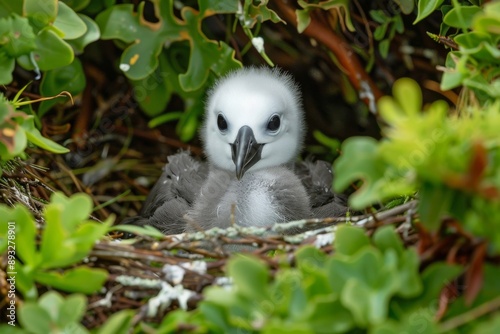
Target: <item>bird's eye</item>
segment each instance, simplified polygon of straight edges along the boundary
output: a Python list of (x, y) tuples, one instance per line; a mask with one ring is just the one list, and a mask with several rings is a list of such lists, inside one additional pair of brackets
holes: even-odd
[(228, 126), (227, 122), (223, 115), (221, 114), (220, 113), (217, 117), (217, 123), (218, 129), (222, 132), (227, 130)]
[(267, 126), (267, 130), (274, 132), (278, 131), (280, 127), (280, 117), (277, 115), (273, 115), (268, 122)]

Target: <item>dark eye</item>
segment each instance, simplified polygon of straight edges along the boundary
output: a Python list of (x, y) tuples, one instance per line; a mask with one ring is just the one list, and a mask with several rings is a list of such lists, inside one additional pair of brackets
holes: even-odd
[(277, 115), (273, 115), (270, 119), (267, 125), (267, 129), (270, 131), (274, 132), (280, 129), (280, 117)]
[(228, 126), (227, 122), (223, 115), (221, 114), (220, 113), (217, 117), (217, 125), (219, 130), (222, 131), (223, 131), (227, 130)]

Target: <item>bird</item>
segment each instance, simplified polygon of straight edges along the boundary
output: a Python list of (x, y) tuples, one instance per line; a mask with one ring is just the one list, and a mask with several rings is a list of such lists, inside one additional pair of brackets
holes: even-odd
[(138, 216), (125, 219), (123, 224), (152, 225), (167, 235), (204, 230), (216, 227), (226, 228), (234, 224), (246, 227), (270, 227), (275, 224), (300, 219), (339, 216), (345, 215), (348, 210), (345, 196), (333, 193), (331, 187), (333, 177), (330, 164), (324, 161), (297, 161), (297, 157), (303, 148), (306, 129), (300, 88), (291, 75), (278, 68), (256, 67), (248, 67), (231, 72), (218, 80), (208, 92), (203, 123), (200, 132), (206, 160), (202, 161), (192, 156), (189, 151), (182, 151), (168, 157), (161, 176), (150, 192)]

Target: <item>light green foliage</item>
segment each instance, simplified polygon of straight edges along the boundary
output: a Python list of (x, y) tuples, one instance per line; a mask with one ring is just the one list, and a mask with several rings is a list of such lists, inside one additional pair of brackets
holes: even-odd
[(25, 103), (18, 99), (21, 92), (10, 102), (0, 93), (0, 161), (7, 161), (15, 157), (24, 155), (24, 151), (29, 142), (49, 151), (56, 153), (65, 153), (69, 150), (42, 136), (40, 132), (35, 126), (35, 119), (33, 115), (29, 115), (23, 112), (17, 110), (17, 108)]
[[(418, 270), (418, 257), (414, 250), (404, 248), (393, 227), (385, 227), (378, 230), (371, 241), (360, 228), (345, 225), (338, 228), (335, 240), (336, 254), (328, 256), (313, 247), (304, 247), (296, 253), (296, 268), (282, 267), (271, 280), (269, 270), (262, 262), (246, 256), (237, 256), (228, 264), (227, 271), (233, 282), (232, 288), (210, 287), (205, 292), (205, 299), (194, 312), (176, 311), (169, 314), (164, 320), (157, 332), (170, 332), (183, 323), (197, 326), (196, 330), (216, 332), (235, 333), (242, 331), (250, 333), (285, 333), (289, 332), (312, 333), (342, 333), (354, 330), (367, 329), (380, 334), (390, 324), (392, 328), (405, 328), (410, 317), (430, 306), (437, 298), (444, 284), (462, 271), (459, 267), (440, 264), (429, 267), (420, 278)], [(438, 284), (424, 285), (424, 279), (438, 280)], [(434, 321), (429, 314), (430, 328), (435, 328)]]
[(461, 33), (456, 35), (453, 39), (459, 45), (459, 50), (450, 52), (446, 60), (446, 67), (440, 87), (445, 90), (463, 86), (473, 90), (482, 105), (491, 100), (500, 99), (500, 51), (498, 47), (500, 40), (500, 32), (498, 28), (500, 24), (500, 5), (498, 1), (486, 3), (483, 7), (473, 6), (464, 6), (454, 3), (454, 7), (443, 18), (444, 23), (450, 27), (459, 29)]
[(112, 218), (103, 223), (87, 220), (92, 208), (91, 199), (85, 194), (76, 194), (69, 198), (59, 193), (53, 193), (50, 203), (46, 207), (43, 215), (45, 222), (39, 245), (37, 241), (37, 227), (34, 219), (24, 206), (18, 205), (13, 208), (9, 208), (4, 205), (0, 206), (0, 253), (12, 249), (8, 246), (15, 245), (15, 253), (18, 258), (8, 271), (16, 271), (16, 288), (28, 299), (33, 299), (37, 297), (36, 282), (66, 291), (90, 294), (100, 289), (107, 277), (107, 272), (100, 269), (95, 269), (82, 265), (76, 267), (72, 266), (81, 262), (88, 254), (95, 243), (104, 236), (112, 222)]
[(423, 224), (432, 229), (437, 229), (441, 218), (446, 214), (450, 214), (464, 223), (467, 229), (476, 234), (489, 238), (494, 243), (496, 251), (500, 250), (500, 235), (490, 232), (496, 230), (493, 226), (500, 216), (499, 198), (496, 192), (500, 187), (500, 143), (498, 132), (500, 125), (500, 102), (496, 102), (483, 110), (464, 110), (460, 116), (448, 116), (448, 106), (443, 102), (438, 100), (421, 111), (421, 93), (417, 84), (409, 79), (400, 79), (395, 84), (393, 90), (394, 97), (384, 97), (379, 102), (380, 114), (388, 124), (383, 130), (385, 137), (382, 141), (378, 142), (371, 138), (357, 137), (345, 141), (343, 145), (343, 153), (334, 165), (336, 176), (334, 187), (339, 191), (361, 178), (364, 184), (351, 198), (352, 207), (360, 209), (379, 201), (384, 201), (398, 195), (411, 195), (418, 191), (420, 217)]
[(444, 0), (419, 0), (418, 3), (418, 12), (416, 20), (415, 18), (414, 24), (420, 21), (431, 14), (435, 10), (440, 7)]
[[(76, 334), (86, 334), (91, 333), (80, 323), (87, 309), (87, 299), (82, 294), (72, 294), (64, 298), (58, 293), (54, 291), (49, 291), (43, 295), (36, 301), (29, 301), (21, 305), (18, 312), (19, 325), (15, 327), (11, 325), (4, 324), (0, 325), (0, 332), (7, 334), (57, 334), (61, 333)], [(134, 312), (130, 310), (126, 310), (114, 313), (96, 333), (101, 334), (125, 334), (129, 332)]]

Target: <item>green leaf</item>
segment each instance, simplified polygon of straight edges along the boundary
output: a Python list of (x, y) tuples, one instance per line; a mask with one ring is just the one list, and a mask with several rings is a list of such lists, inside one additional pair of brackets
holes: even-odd
[[(17, 205), (13, 208), (8, 208), (4, 206), (0, 206), (0, 253), (2, 253), (6, 250), (14, 250), (16, 255), (26, 264), (36, 264), (36, 245), (35, 241), (36, 229), (34, 219), (25, 207), (21, 205)], [(8, 271), (14, 272), (10, 267), (10, 263), (8, 263)]]
[(396, 100), (405, 112), (407, 116), (413, 116), (417, 115), (421, 112), (422, 106), (422, 95), (421, 90), (418, 84), (415, 80), (408, 78), (401, 78), (396, 81), (393, 86), (393, 95)]
[(4, 18), (14, 13), (19, 15), (23, 15), (23, 5), (24, 1), (16, 1), (4, 0), (0, 0), (0, 18)]
[(123, 310), (116, 313), (109, 317), (104, 325), (101, 326), (97, 332), (99, 334), (106, 334), (110, 333), (117, 334), (126, 334), (130, 333), (130, 330), (132, 326), (133, 316), (134, 318), (135, 312), (132, 310)]
[(269, 276), (268, 270), (266, 266), (258, 260), (244, 256), (239, 256), (234, 258), (228, 263), (227, 268), (228, 273), (233, 279), (234, 283), (237, 288), (239, 293), (248, 298), (255, 299), (253, 298), (264, 299), (268, 298), (268, 293), (266, 288), (268, 284)]
[(71, 269), (65, 270), (64, 272), (54, 271), (39, 271), (35, 278), (36, 281), (42, 284), (53, 287), (60, 290), (70, 292), (77, 292), (87, 294), (91, 294), (100, 290), (108, 277), (108, 273), (102, 269), (97, 269), (81, 266)]
[(46, 268), (51, 268), (67, 265), (69, 264), (67, 259), (73, 257), (75, 252), (75, 246), (71, 243), (64, 243), (69, 236), (65, 229), (64, 229), (61, 217), (61, 208), (59, 208), (53, 204), (49, 204), (44, 211), (44, 216), (47, 223), (42, 233), (42, 237), (40, 251), (43, 260), (42, 265)]
[(442, 4), (444, 0), (421, 0), (419, 1), (418, 2), (418, 12), (417, 17), (413, 23), (414, 24), (415, 24), (431, 14), (434, 11)]
[(34, 122), (34, 118), (32, 116), (23, 122), (22, 127), (28, 140), (39, 147), (54, 153), (60, 153), (58, 154), (67, 153), (70, 151), (68, 149), (58, 144), (53, 141), (42, 136), (39, 130), (35, 128)]
[(76, 39), (84, 35), (87, 31), (87, 27), (84, 21), (67, 5), (64, 2), (60, 1), (58, 3), (58, 11), (56, 19), (52, 26), (60, 32), (62, 33), (62, 38), (66, 40)]
[(64, 0), (64, 2), (76, 12), (79, 12), (86, 8), (89, 4), (90, 4), (91, 0)]
[(77, 193), (68, 198), (63, 194), (59, 192), (56, 192), (51, 195), (51, 201), (47, 208), (54, 206), (60, 210), (62, 223), (65, 228), (72, 234), (80, 224), (88, 218), (92, 211), (92, 201), (89, 196), (83, 193)]
[(335, 176), (333, 185), (335, 191), (340, 192), (347, 188), (353, 182), (359, 179), (364, 179), (363, 185), (357, 192), (351, 196), (350, 201), (353, 208), (358, 209), (363, 208), (376, 201), (389, 195), (383, 191), (388, 186), (383, 178), (386, 167), (382, 160), (378, 157), (378, 147), (377, 142), (374, 138), (360, 137), (352, 137), (343, 142), (342, 149), (342, 154), (334, 163)]
[(8, 56), (3, 52), (0, 52), (0, 85), (7, 85), (11, 83), (13, 79), (12, 74), (13, 71), (15, 66), (15, 59)]
[(139, 104), (142, 110), (150, 117), (156, 116), (165, 111), (167, 105), (170, 100), (172, 92), (172, 88), (169, 84), (169, 78), (172, 74), (168, 65), (165, 53), (162, 53), (159, 57), (159, 66), (155, 71), (145, 78), (137, 80), (131, 80), (133, 87), (134, 98)]
[[(73, 51), (70, 45), (69, 45), (57, 36), (52, 30), (46, 28), (41, 30), (36, 39), (36, 49), (33, 53), (33, 57), (41, 70), (46, 71), (68, 65), (73, 61), (74, 57)], [(32, 67), (27, 69), (34, 69)]]
[(449, 26), (457, 28), (466, 29), (470, 28), (472, 24), (472, 20), (477, 13), (482, 12), (482, 8), (475, 6), (464, 6), (458, 5), (460, 6), (455, 7), (448, 12), (443, 18), (443, 22)]
[(343, 306), (338, 297), (332, 294), (322, 294), (324, 295), (319, 295), (307, 303), (305, 312), (307, 315), (307, 321), (313, 329), (315, 333), (325, 333), (326, 328), (329, 333), (345, 333), (354, 328), (355, 326), (354, 320), (351, 312)]
[(404, 251), (404, 247), (402, 242), (398, 235), (395, 232), (393, 226), (384, 226), (377, 229), (373, 237), (373, 242), (376, 247), (380, 250), (384, 252), (390, 249), (395, 250), (398, 255), (402, 255)]
[(402, 12), (407, 15), (412, 13), (415, 5), (413, 0), (394, 0), (399, 6)]
[(86, 311), (87, 307), (87, 299), (84, 295), (78, 294), (73, 294), (66, 297), (61, 306), (57, 315), (57, 323), (63, 328), (71, 325), (75, 323), (79, 323), (83, 317)]
[(337, 230), (335, 235), (335, 239), (334, 243), (336, 251), (340, 254), (347, 255), (353, 255), (357, 253), (360, 249), (368, 245), (370, 245), (370, 241), (364, 229), (348, 225), (340, 225)]
[(390, 40), (388, 39), (383, 39), (379, 44), (379, 51), (382, 57), (385, 58), (386, 58), (389, 52), (390, 44)]
[(52, 333), (52, 329), (56, 327), (55, 322), (50, 316), (50, 314), (46, 310), (34, 303), (27, 303), (19, 309), (19, 321), (23, 328), (30, 333), (35, 334), (43, 334)]
[[(385, 257), (377, 250), (369, 246), (365, 246), (355, 254), (351, 256), (338, 256), (331, 259), (327, 266), (327, 271), (330, 283), (334, 291), (340, 293), (342, 305), (351, 311), (357, 324), (364, 327), (370, 324), (377, 324), (382, 322), (386, 319), (388, 311), (388, 304), (391, 296), (395, 294), (400, 288), (400, 281), (397, 273), (395, 253), (387, 253)], [(360, 304), (360, 300), (365, 301)]]
[(110, 227), (108, 231), (120, 231), (132, 233), (138, 235), (142, 235), (154, 237), (158, 238), (162, 238), (166, 235), (164, 234), (155, 228), (151, 226), (144, 226), (124, 225), (112, 225), (114, 226)]
[(64, 302), (64, 298), (58, 293), (54, 291), (50, 291), (41, 296), (38, 301), (38, 305), (46, 311), (47, 311), (49, 315), (51, 320), (56, 321), (59, 315), (60, 309)]

